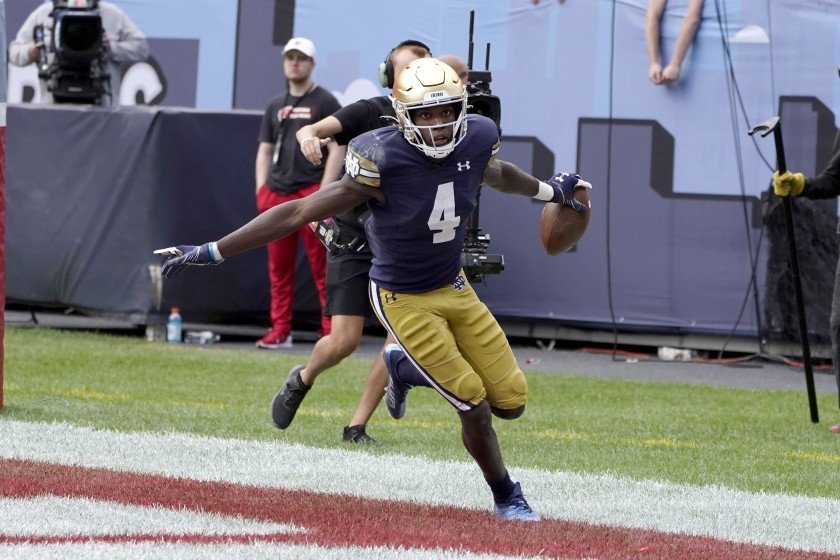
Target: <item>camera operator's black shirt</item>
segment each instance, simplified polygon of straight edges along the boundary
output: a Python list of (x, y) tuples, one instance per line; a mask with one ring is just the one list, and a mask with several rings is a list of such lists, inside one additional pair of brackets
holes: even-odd
[(368, 99), (363, 99), (342, 108), (332, 115), (342, 124), (342, 131), (335, 135), (334, 138), (338, 145), (347, 145), (353, 138), (371, 130), (395, 124), (395, 121), (384, 117), (389, 116), (395, 118), (395, 112), (388, 96), (381, 96)]
[(296, 132), (304, 126), (315, 123), (340, 109), (340, 105), (333, 95), (319, 85), (301, 97), (285, 94), (274, 98), (269, 104), (263, 116), (259, 138), (259, 142), (267, 142), (276, 146), (277, 138), (282, 133), (282, 141), (278, 161), (271, 167), (267, 181), (268, 188), (278, 193), (289, 194), (309, 185), (320, 183), (323, 176), (325, 160), (318, 166), (314, 166), (306, 160), (300, 149), (295, 137)]
[[(387, 116), (396, 117), (390, 100), (387, 95), (373, 98), (360, 100), (344, 107), (332, 115), (342, 124), (342, 131), (334, 136), (334, 140), (340, 145), (346, 145), (354, 138), (366, 132), (394, 124), (395, 121), (382, 117)], [(366, 201), (351, 210), (334, 217), (341, 233), (339, 243), (346, 243), (355, 237), (365, 237), (364, 225), (359, 222), (359, 217), (367, 213), (368, 209)], [(365, 248), (364, 252), (369, 253), (369, 249)]]
[(840, 195), (840, 131), (839, 129), (835, 139), (832, 157), (828, 165), (822, 170), (818, 176), (811, 178), (806, 178), (805, 185), (802, 195), (808, 198), (815, 199), (821, 199), (832, 198)]

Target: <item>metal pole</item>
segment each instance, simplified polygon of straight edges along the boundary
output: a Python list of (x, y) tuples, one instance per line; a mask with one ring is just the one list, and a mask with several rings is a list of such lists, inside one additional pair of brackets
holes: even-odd
[[(815, 423), (819, 423), (819, 416), (816, 398), (814, 377), (813, 372), (803, 292), (799, 268), (793, 216), (793, 192), (782, 198), (786, 225), (788, 232), (788, 241), (791, 267), (798, 312), (799, 327), (803, 357), (805, 377), (811, 421)], [(774, 139), (776, 147), (778, 172), (782, 174), (787, 171), (782, 140), (781, 122), (774, 128)]]
[[(799, 327), (804, 366), (806, 385), (811, 420), (814, 424), (819, 422), (819, 415), (817, 405), (808, 333), (803, 294), (799, 269), (793, 217), (793, 192), (782, 198), (786, 225), (788, 233), (789, 257), (797, 306)], [(776, 116), (752, 128), (747, 134), (752, 135), (758, 131), (763, 138), (773, 131), (777, 158), (777, 167), (780, 175), (787, 171), (782, 135), (780, 117)]]

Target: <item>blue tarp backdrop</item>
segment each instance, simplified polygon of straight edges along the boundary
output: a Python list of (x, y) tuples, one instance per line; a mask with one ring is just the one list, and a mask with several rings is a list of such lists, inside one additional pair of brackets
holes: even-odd
[[(476, 68), (484, 68), (485, 43), (491, 43), (492, 90), (502, 98), (503, 156), (542, 174), (547, 169), (578, 170), (594, 184), (591, 228), (575, 253), (549, 258), (540, 251), (537, 226), (540, 204), (485, 191), (480, 224), (492, 237), (491, 251), (505, 254), (507, 269), (480, 291), (493, 311), (502, 316), (603, 325), (614, 321), (626, 328), (729, 332), (747, 301), (737, 332), (754, 336), (759, 328), (754, 298), (748, 296), (754, 263), (762, 308), (769, 246), (762, 231), (763, 194), (776, 161), (771, 141), (755, 141), (745, 135), (750, 126), (781, 112), (790, 168), (814, 175), (827, 160), (836, 129), (836, 112), (840, 107), (840, 0), (706, 0), (700, 28), (677, 83), (659, 87), (648, 81), (644, 31), (646, 0), (570, 0), (561, 5), (547, 0), (533, 6), (528, 0), (395, 2), (383, 0), (251, 0), (236, 2), (216, 0), (122, 0), (117, 1), (152, 40), (152, 52), (167, 75), (169, 102), (211, 110), (262, 109), (271, 97), (283, 92), (281, 47), (292, 34), (310, 37), (318, 48), (315, 80), (335, 93), (342, 104), (381, 93), (374, 71), (391, 46), (408, 37), (423, 40), (436, 54), (453, 53), (466, 57), (469, 10), (476, 9)], [(153, 173), (138, 189), (193, 191), (210, 187), (196, 182), (189, 166), (202, 166), (203, 158), (222, 157), (237, 172), (238, 184), (212, 190), (224, 197), (209, 206), (232, 203), (251, 212), (253, 162), (257, 130), (235, 135), (244, 145), (229, 151), (200, 136), (184, 135), (184, 144), (169, 146), (179, 152), (176, 183)], [(9, 208), (18, 192), (34, 198), (44, 186), (24, 172), (25, 162), (9, 160)], [(9, 225), (9, 295), (14, 298), (15, 256), (31, 254), (30, 239), (12, 226), (33, 221), (22, 215)], [(673, 48), (688, 0), (670, 0), (661, 26), (665, 57)], [(37, 1), (22, 0), (7, 8), (7, 23), (14, 31)], [(110, 144), (105, 155), (89, 155), (98, 166), (119, 165)], [(198, 126), (194, 122), (221, 117), (191, 113), (171, 126)], [(9, 154), (29, 131), (9, 129)], [(204, 240), (199, 231), (182, 239), (160, 239), (161, 243)], [(148, 136), (137, 136), (138, 150), (155, 149)], [(139, 298), (133, 311), (141, 314), (155, 306)], [(59, 164), (63, 153), (39, 155)], [(64, 197), (92, 195), (68, 188)], [(15, 99), (15, 77), (10, 73), (10, 99)], [(820, 210), (836, 215), (835, 201)], [(173, 231), (172, 224), (156, 223), (158, 230)], [(155, 220), (175, 220), (173, 213), (163, 213)], [(53, 128), (59, 139), (72, 132)], [(213, 282), (214, 269), (201, 279)], [(65, 151), (70, 140), (55, 143)], [(217, 125), (201, 122), (202, 131)]]

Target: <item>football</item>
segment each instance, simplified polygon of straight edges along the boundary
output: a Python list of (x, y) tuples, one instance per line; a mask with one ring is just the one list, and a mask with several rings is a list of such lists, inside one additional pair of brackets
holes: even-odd
[(567, 252), (573, 248), (580, 240), (588, 227), (591, 212), (590, 208), (583, 212), (578, 212), (568, 206), (564, 206), (558, 203), (547, 202), (543, 209), (540, 220), (540, 230), (541, 240), (545, 250), (550, 255), (555, 255)]

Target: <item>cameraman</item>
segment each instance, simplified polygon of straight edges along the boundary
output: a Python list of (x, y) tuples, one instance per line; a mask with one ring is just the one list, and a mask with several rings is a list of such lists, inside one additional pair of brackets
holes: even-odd
[[(318, 339), (306, 365), (293, 368), (289, 379), (272, 402), (272, 419), (277, 426), (284, 430), (291, 422), (302, 400), (320, 373), (336, 365), (354, 352), (360, 342), (366, 318), (372, 315), (368, 293), (368, 274), (371, 264), (372, 254), (367, 244), (364, 227), (359, 220), (368, 208), (364, 202), (360, 207), (333, 218), (340, 228), (338, 243), (345, 247), (327, 252), (326, 301), (324, 313), (332, 318), (332, 329), (329, 335)], [(334, 140), (339, 145), (346, 145), (356, 136), (371, 130), (389, 125), (393, 122), (383, 116), (396, 117), (387, 95), (355, 102), (342, 108), (332, 115), (298, 129), (296, 137), (305, 158), (314, 165), (319, 165), (323, 156), (321, 148)], [(366, 425), (382, 398), (388, 377), (381, 351), (376, 357), (366, 381), (362, 396), (352, 417), (343, 431), (343, 440), (352, 443), (370, 444), (377, 442), (366, 433)], [(408, 40), (400, 43), (390, 50), (380, 68), (380, 84), (387, 89), (393, 88), (394, 76), (414, 60), (431, 56), (428, 47), (419, 41)], [(389, 335), (387, 342), (394, 342)], [(297, 369), (297, 376), (291, 376)]]
[[(107, 63), (107, 70), (110, 75), (110, 93), (118, 91), (118, 63), (141, 61), (149, 57), (149, 49), (145, 36), (120, 8), (109, 2), (102, 1), (97, 3), (103, 29), (103, 46)], [(9, 45), (9, 64), (22, 67), (35, 63), (41, 63), (39, 48), (32, 36), (37, 26), (43, 26), (44, 34), (44, 44), (47, 54), (47, 63), (53, 63), (54, 51), (52, 40), (54, 20), (53, 13), (55, 8), (53, 2), (47, 2), (35, 9), (27, 18), (18, 32), (16, 37)], [(46, 80), (41, 77), (41, 103), (54, 103), (53, 98), (48, 89)], [(96, 2), (88, 0), (88, 4), (96, 6)], [(60, 7), (67, 2), (58, 2)]]

